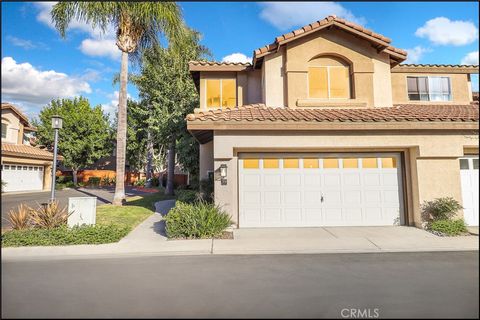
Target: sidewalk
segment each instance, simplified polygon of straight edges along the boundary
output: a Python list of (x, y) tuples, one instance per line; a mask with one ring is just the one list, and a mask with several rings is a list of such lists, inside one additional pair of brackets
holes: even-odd
[(156, 213), (149, 217), (118, 243), (97, 245), (85, 245), (42, 247), (2, 248), (2, 260), (12, 260), (25, 259), (29, 260), (46, 259), (50, 260), (54, 259), (97, 258), (117, 256), (160, 255), (197, 255), (220, 254), (273, 254), (328, 253), (359, 253), (404, 252), (452, 251), (464, 251), (479, 250), (478, 236), (446, 237), (439, 237), (425, 231), (412, 227), (395, 226), (387, 227), (340, 227), (294, 228), (242, 229), (234, 229), (234, 240), (215, 240), (211, 239), (193, 240), (167, 240), (165, 233), (165, 226), (162, 215), (166, 214), (174, 204), (174, 200), (167, 200), (156, 203)]

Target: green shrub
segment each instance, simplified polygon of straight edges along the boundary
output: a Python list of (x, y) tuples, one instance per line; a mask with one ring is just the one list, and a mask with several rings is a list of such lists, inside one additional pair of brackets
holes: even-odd
[(183, 189), (181, 190), (177, 190), (177, 200), (181, 202), (188, 203), (190, 204), (195, 202), (199, 200), (199, 195), (196, 191), (192, 190), (187, 190)]
[(432, 201), (425, 201), (422, 206), (422, 214), (424, 221), (430, 222), (431, 221), (444, 220), (448, 220), (455, 216), (459, 210), (463, 208), (458, 201), (451, 197), (445, 197), (441, 198), (437, 198)]
[(38, 246), (61, 245), (86, 244), (97, 244), (118, 242), (122, 238), (128, 234), (130, 228), (117, 226), (117, 225), (110, 225), (78, 226), (71, 228), (65, 226), (49, 229), (10, 230), (4, 233), (1, 238), (2, 243), (2, 247), (16, 246)]
[(68, 184), (66, 183), (71, 182), (73, 181), (73, 177), (71, 176), (60, 176), (56, 177), (56, 182), (62, 184)]
[(151, 180), (151, 186), (153, 187), (155, 187), (159, 186), (159, 182), (160, 184), (158, 177), (152, 177)]
[(467, 229), (465, 223), (463, 219), (457, 219), (455, 220), (437, 220), (430, 223), (428, 228), (431, 230), (439, 232), (450, 236), (454, 236), (462, 234), (467, 232)]
[(166, 233), (169, 238), (185, 238), (189, 239), (196, 238), (211, 238), (220, 236), (225, 229), (230, 226), (231, 222), (230, 217), (227, 213), (221, 210), (219, 206), (202, 201), (197, 202), (194, 204), (189, 204), (177, 201), (176, 206), (166, 215)]
[(114, 184), (115, 184), (115, 178), (110, 178), (106, 175), (107, 176), (104, 176), (101, 180), (102, 185), (105, 186), (110, 186)]
[(89, 177), (88, 181), (88, 185), (95, 186), (99, 186), (101, 179), (100, 177)]
[(135, 186), (141, 186), (143, 187), (145, 185), (146, 181), (145, 179), (140, 179), (136, 181), (132, 184)]

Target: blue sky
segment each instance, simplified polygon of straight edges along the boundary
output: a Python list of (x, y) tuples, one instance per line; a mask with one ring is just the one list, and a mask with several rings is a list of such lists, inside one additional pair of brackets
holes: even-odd
[[(478, 2), (403, 2), (311, 2), (305, 3), (273, 2), (180, 2), (186, 23), (203, 34), (202, 43), (212, 51), (215, 60), (244, 61), (251, 58), (253, 50), (273, 41), (275, 37), (331, 14), (337, 15), (360, 24), (392, 39), (393, 45), (408, 51), (410, 63), (467, 64), (478, 64)], [(114, 43), (114, 31), (110, 30), (104, 35), (82, 23), (73, 23), (67, 34), (67, 39), (62, 39), (50, 23), (49, 11), (53, 3), (12, 3), (2, 2), (2, 100), (16, 103), (31, 117), (35, 116), (43, 106), (53, 98), (82, 95), (88, 97), (93, 105), (101, 104), (106, 112), (113, 113), (118, 102), (118, 85), (112, 85), (112, 77), (120, 69), (119, 52)], [(137, 90), (130, 85), (128, 89), (130, 97), (137, 98)], [(478, 75), (474, 77), (474, 90), (478, 90)]]

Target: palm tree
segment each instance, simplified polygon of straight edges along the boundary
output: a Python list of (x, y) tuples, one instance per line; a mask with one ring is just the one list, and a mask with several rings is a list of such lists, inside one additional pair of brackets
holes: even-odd
[(113, 201), (113, 205), (122, 205), (125, 200), (125, 190), (124, 186), (125, 172), (126, 137), (127, 119), (127, 91), (128, 57), (137, 58), (143, 49), (159, 44), (159, 34), (163, 34), (170, 42), (175, 42), (177, 37), (183, 34), (183, 22), (180, 9), (176, 3), (172, 2), (59, 2), (53, 6), (51, 13), (52, 20), (62, 37), (64, 37), (69, 24), (73, 19), (88, 23), (94, 28), (98, 28), (104, 32), (112, 25), (116, 28), (116, 45), (122, 53), (121, 60), (120, 83), (117, 129), (116, 178), (115, 196)]

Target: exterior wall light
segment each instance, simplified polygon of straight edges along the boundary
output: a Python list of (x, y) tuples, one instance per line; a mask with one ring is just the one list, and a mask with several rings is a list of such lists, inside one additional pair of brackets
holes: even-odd
[(220, 170), (221, 184), (222, 185), (226, 185), (227, 183), (227, 165), (225, 164), (223, 164), (219, 166)]

